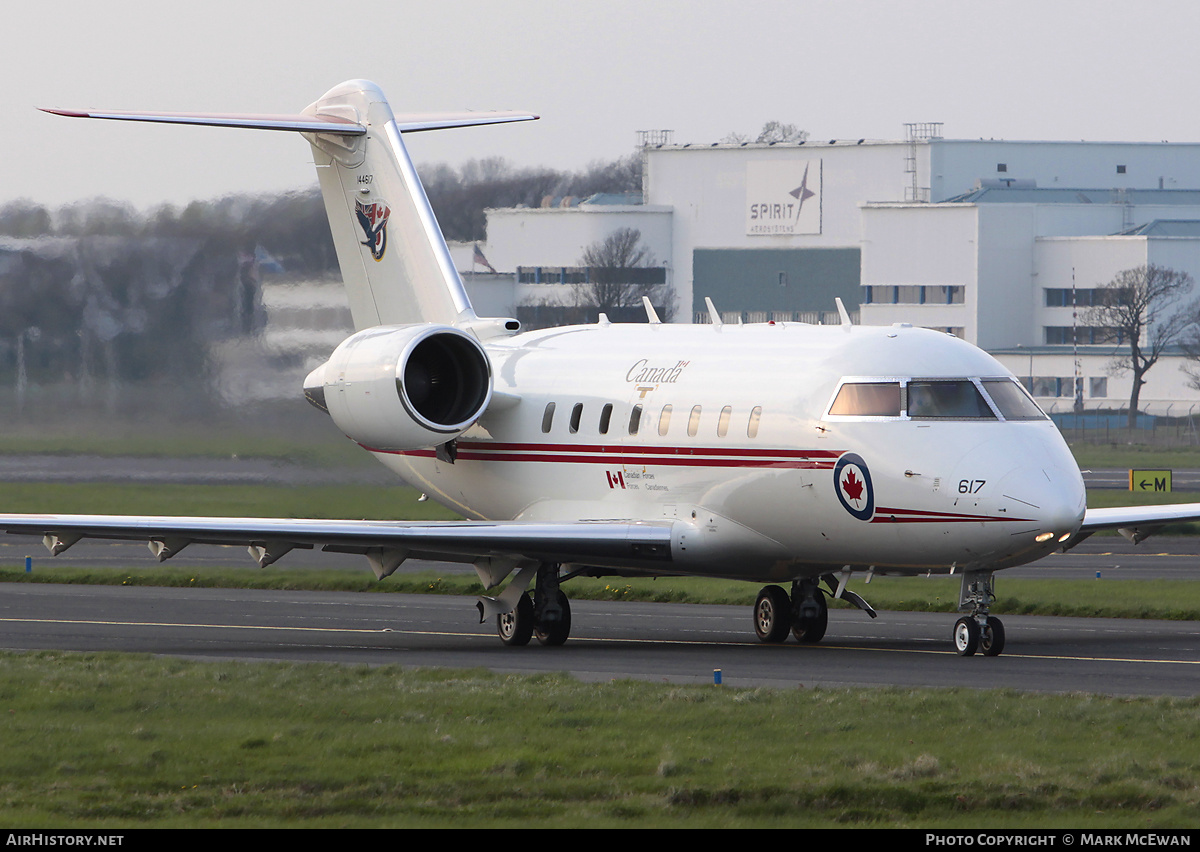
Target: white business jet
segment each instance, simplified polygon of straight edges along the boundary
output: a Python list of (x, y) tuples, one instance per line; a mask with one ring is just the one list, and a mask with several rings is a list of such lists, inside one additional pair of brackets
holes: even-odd
[(754, 608), (754, 628), (762, 642), (818, 642), (827, 631), (827, 597), (846, 599), (874, 618), (876, 612), (846, 585), (853, 575), (960, 574), (960, 611), (952, 636), (958, 654), (999, 655), (1005, 643), (1003, 624), (988, 612), (994, 597), (993, 573), (1071, 546), (1101, 528), (1119, 528), (1136, 542), (1167, 521), (1200, 517), (1200, 506), (1087, 510), (1081, 474), (1059, 432), (1008, 371), (986, 353), (955, 337), (906, 325), (854, 327), (840, 301), (841, 326), (723, 323), (710, 301), (711, 325), (661, 324), (647, 301), (648, 324), (599, 323), (523, 333), (514, 319), (479, 318), (473, 310), (402, 139), (409, 132), (537, 118), (520, 112), (395, 116), (375, 84), (352, 80), (331, 90), (297, 116), (262, 116), (55, 110), (69, 116), (282, 130), (301, 133), (311, 145), (356, 329), (305, 382), (304, 395), (345, 433), (407, 482), (471, 520), (439, 523), (129, 516), (1, 515), (0, 530), (41, 537), (56, 556), (83, 538), (145, 540), (161, 561), (193, 543), (244, 544), (262, 567), (298, 547), (364, 554), (380, 579), (411, 557), (471, 562), (486, 589), (477, 606), (507, 645), (561, 644), (568, 638), (572, 615), (561, 584), (577, 576), (707, 576), (765, 583)]

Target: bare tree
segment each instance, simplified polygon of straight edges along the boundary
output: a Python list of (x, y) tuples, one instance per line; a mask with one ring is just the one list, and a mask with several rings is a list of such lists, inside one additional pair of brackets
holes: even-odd
[(808, 139), (809, 133), (793, 124), (780, 122), (776, 120), (770, 120), (765, 122), (761, 130), (752, 140), (750, 136), (734, 131), (722, 138), (720, 142), (727, 144), (746, 144), (752, 141), (758, 144), (788, 142), (802, 142)]
[(1167, 347), (1180, 342), (1184, 332), (1195, 323), (1198, 315), (1195, 303), (1181, 304), (1193, 288), (1194, 281), (1188, 273), (1151, 264), (1120, 271), (1109, 283), (1098, 289), (1096, 303), (1083, 314), (1084, 325), (1109, 329), (1117, 338), (1117, 342), (1128, 345), (1130, 349), (1115, 356), (1110, 366), (1115, 374), (1132, 373), (1133, 379), (1128, 414), (1128, 428), (1136, 427), (1141, 387), (1146, 383), (1145, 375), (1157, 362)]
[(649, 297), (661, 319), (668, 322), (674, 315), (674, 293), (667, 285), (655, 265), (653, 253), (641, 242), (642, 236), (640, 230), (632, 228), (622, 228), (612, 232), (602, 241), (592, 244), (584, 250), (579, 265), (587, 270), (587, 280), (574, 285), (577, 304), (582, 307), (609, 314), (615, 319), (624, 319), (630, 309), (641, 309), (643, 296)]
[(802, 130), (795, 125), (782, 123), (774, 119), (766, 122), (755, 140), (758, 143), (800, 142), (806, 141), (809, 135), (807, 131)]

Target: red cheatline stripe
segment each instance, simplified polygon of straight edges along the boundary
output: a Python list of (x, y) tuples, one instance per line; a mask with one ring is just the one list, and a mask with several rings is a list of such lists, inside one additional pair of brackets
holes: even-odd
[(768, 456), (786, 458), (823, 459), (836, 460), (845, 451), (729, 448), (677, 446), (649, 446), (548, 444), (487, 442), (472, 442), (460, 441), (458, 445), (459, 450), (541, 452), (628, 454), (720, 456), (739, 457), (755, 457)]
[[(765, 449), (760, 451), (743, 449), (668, 447), (661, 448), (555, 444), (519, 444), (460, 442), (456, 459), (465, 461), (534, 462), (549, 462), (611, 465), (616, 464), (713, 467), (769, 467), (803, 469), (832, 469), (841, 452), (818, 450), (809, 451)], [(402, 455), (421, 458), (435, 458), (436, 452), (430, 449), (404, 451), (382, 450), (363, 447), (372, 452)]]
[[(613, 465), (618, 464), (661, 466), (726, 467), (766, 467), (796, 469), (831, 469), (836, 465), (834, 461), (797, 458), (707, 458), (696, 456), (629, 456), (620, 454), (602, 455), (524, 453), (483, 453), (460, 450), (455, 458), (459, 461), (527, 462), (546, 462)], [(373, 452), (421, 458), (433, 458), (437, 455), (433, 450), (391, 451), (366, 448)]]
[(886, 508), (878, 507), (871, 523), (934, 523), (1007, 521), (1028, 523), (1033, 521), (1022, 518), (955, 514), (922, 510)]

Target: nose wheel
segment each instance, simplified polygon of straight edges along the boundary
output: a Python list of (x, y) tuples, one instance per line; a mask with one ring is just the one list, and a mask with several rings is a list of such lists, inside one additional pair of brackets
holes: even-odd
[(970, 610), (971, 614), (958, 619), (953, 629), (953, 642), (957, 655), (970, 656), (980, 652), (985, 656), (997, 656), (1002, 653), (1005, 643), (1005, 629), (1000, 619), (989, 614), (990, 603), (995, 601), (993, 572), (967, 572), (963, 576), (960, 594), (959, 610)]

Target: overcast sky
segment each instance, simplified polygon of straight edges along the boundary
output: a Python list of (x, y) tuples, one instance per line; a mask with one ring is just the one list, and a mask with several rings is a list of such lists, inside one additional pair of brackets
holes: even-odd
[(1067, 2), (1063, 0), (911, 0), (864, 2), (661, 0), (383, 0), (376, 2), (213, 0), (185, 7), (171, 2), (60, 0), (52, 4), (5, 4), (1, 63), (6, 124), (0, 167), (0, 203), (23, 196), (51, 206), (97, 196), (127, 200), (142, 208), (245, 191), (278, 191), (315, 184), (307, 144), (289, 134), (78, 121), (38, 113), (34, 106), (249, 112), (296, 112), (341, 80), (362, 77), (380, 83), (396, 111), (523, 108), (543, 115), (538, 123), (421, 134), (411, 145), (417, 164), (502, 155), (516, 164), (574, 168), (630, 153), (638, 129), (673, 128), (676, 142), (712, 142), (732, 131), (755, 133), (769, 118), (796, 124), (818, 138), (901, 138), (905, 121), (942, 121), (950, 138), (1065, 139), (1200, 142), (1200, 110), (1195, 95), (1200, 73), (1200, 4), (1183, 0)]

